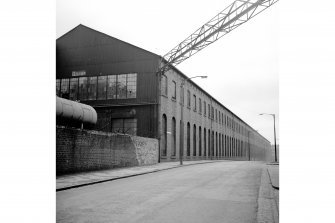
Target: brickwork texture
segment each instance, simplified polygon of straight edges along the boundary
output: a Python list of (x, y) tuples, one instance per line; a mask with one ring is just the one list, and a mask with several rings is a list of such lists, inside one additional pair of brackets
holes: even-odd
[(57, 127), (56, 130), (56, 174), (59, 175), (78, 172), (124, 167), (154, 164), (158, 162), (158, 143), (157, 139), (147, 138), (135, 136), (108, 133), (93, 131), (83, 130), (71, 128)]

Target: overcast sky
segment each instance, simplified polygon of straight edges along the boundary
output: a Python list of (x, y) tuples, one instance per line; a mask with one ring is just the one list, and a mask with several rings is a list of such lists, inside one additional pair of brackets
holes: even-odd
[[(197, 75), (207, 75), (208, 79), (194, 79), (195, 82), (214, 97), (273, 143), (273, 120), (271, 116), (259, 116), (259, 113), (276, 113), (277, 143), (279, 142), (279, 127), (278, 123), (279, 117), (278, 40), (279, 36), (278, 23), (279, 15), (278, 2), (236, 29), (177, 66), (177, 68), (189, 77)], [(56, 29), (57, 38), (64, 34), (79, 24), (84, 25), (163, 56), (197, 29), (233, 2), (233, 0), (208, 0), (204, 1), (178, 0), (163, 1), (159, 0), (125, 0), (121, 1), (101, 0), (57, 0), (56, 23)]]

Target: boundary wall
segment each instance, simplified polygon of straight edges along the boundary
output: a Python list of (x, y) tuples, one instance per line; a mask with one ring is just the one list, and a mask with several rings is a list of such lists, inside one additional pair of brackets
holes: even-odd
[(158, 163), (158, 141), (157, 139), (126, 135), (109, 133), (71, 128), (56, 126), (56, 174), (59, 175), (71, 173), (98, 170), (134, 166), (150, 165)]

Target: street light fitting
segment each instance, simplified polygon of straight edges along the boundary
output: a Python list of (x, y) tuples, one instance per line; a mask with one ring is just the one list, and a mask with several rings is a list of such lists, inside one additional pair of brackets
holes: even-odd
[(270, 115), (275, 116), (275, 114), (262, 113), (258, 114), (261, 115)]
[(276, 132), (275, 121), (276, 123), (275, 118), (275, 114), (261, 113), (258, 115), (269, 115), (273, 116), (274, 126), (274, 139), (275, 153), (275, 162), (277, 162), (277, 147), (276, 143), (277, 145), (276, 140)]
[(200, 76), (195, 76), (185, 79), (182, 80), (181, 85), (182, 87), (185, 83), (185, 82), (191, 79), (200, 77), (200, 78), (204, 79), (208, 77), (209, 76), (201, 75), (203, 76), (198, 75)]

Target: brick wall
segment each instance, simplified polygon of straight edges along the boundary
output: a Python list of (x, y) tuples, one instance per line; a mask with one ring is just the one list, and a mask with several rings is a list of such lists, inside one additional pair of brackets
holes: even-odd
[(75, 129), (71, 128), (57, 127), (56, 130), (56, 167), (57, 175), (69, 173), (112, 168), (143, 165), (148, 165), (158, 163), (158, 142), (156, 139), (125, 135)]
[[(160, 132), (160, 136), (161, 162), (179, 160), (179, 152), (182, 144), (183, 152), (183, 160), (190, 160), (215, 159), (244, 160), (248, 160), (248, 143), (252, 145), (250, 148), (250, 160), (265, 160), (264, 155), (264, 147), (268, 148), (271, 145), (261, 137), (257, 132), (253, 130), (247, 125), (236, 117), (233, 113), (214, 100), (202, 90), (189, 81), (185, 81), (184, 88), (183, 126), (180, 125), (181, 115), (181, 83), (186, 79), (173, 69), (171, 69), (164, 74), (167, 78), (167, 95), (162, 88), (160, 99), (161, 100), (158, 119)], [(226, 116), (246, 130), (240, 131), (235, 130), (224, 121)], [(176, 155), (172, 154), (173, 130), (173, 117), (176, 121)], [(187, 157), (187, 123), (190, 123), (190, 155)], [(210, 119), (208, 105), (214, 108), (214, 119)], [(208, 138), (208, 130), (210, 130), (210, 141), (212, 150), (212, 154), (209, 153)], [(187, 107), (187, 92), (190, 91), (191, 106)], [(163, 118), (164, 114), (166, 118), (166, 133), (164, 134), (163, 125), (164, 123)], [(173, 98), (174, 86), (173, 82), (176, 82), (176, 98)], [(204, 131), (206, 128), (206, 153), (204, 153), (205, 146)], [(194, 109), (194, 100), (193, 95), (196, 95), (196, 109)], [(201, 101), (202, 108), (200, 113), (199, 104), (199, 97)], [(199, 140), (199, 133), (201, 129), (201, 140)], [(205, 109), (203, 105), (206, 101), (206, 116)], [(166, 146), (166, 156), (163, 152)], [(165, 79), (162, 77), (162, 86)], [(195, 146), (197, 152), (193, 152)], [(194, 124), (196, 128), (194, 135)], [(247, 131), (251, 133), (248, 135)], [(182, 136), (180, 132), (184, 133)]]

